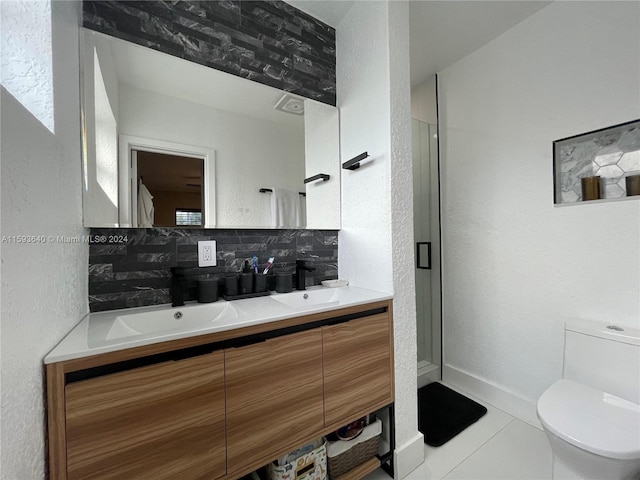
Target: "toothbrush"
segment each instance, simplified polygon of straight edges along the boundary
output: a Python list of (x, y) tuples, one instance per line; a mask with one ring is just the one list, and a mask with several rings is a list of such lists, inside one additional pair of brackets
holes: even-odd
[(258, 258), (255, 254), (252, 259), (254, 271), (254, 273), (258, 273), (259, 272), (258, 267)]
[(265, 270), (264, 268), (263, 274), (267, 274), (273, 263), (275, 257), (270, 257), (268, 261)]

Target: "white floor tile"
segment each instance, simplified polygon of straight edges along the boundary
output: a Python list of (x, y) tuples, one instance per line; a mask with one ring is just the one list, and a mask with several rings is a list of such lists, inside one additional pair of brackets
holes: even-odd
[[(467, 393), (446, 385), (487, 407), (487, 414), (441, 447), (432, 447), (425, 445), (425, 462), (407, 476), (405, 480), (504, 480), (524, 479), (547, 480), (551, 478), (551, 470), (552, 454), (544, 432), (524, 422), (519, 420)], [(389, 476), (379, 468), (364, 480), (390, 480)]]
[(421, 471), (419, 467), (415, 472), (416, 476), (408, 475), (409, 480), (424, 480), (428, 478), (435, 480), (441, 479), (497, 433), (504, 428), (512, 421), (513, 417), (494, 407), (473, 398), (487, 408), (487, 413), (481, 418), (458, 435), (440, 447), (432, 447), (425, 444), (425, 463), (421, 466), (428, 469), (430, 476), (424, 476), (428, 471)]
[(378, 469), (364, 477), (364, 479), (362, 480), (392, 480), (390, 476), (384, 471), (380, 468), (378, 468)]
[[(513, 417), (496, 408), (468, 395), (464, 392), (460, 392), (487, 407), (487, 413), (477, 421), (451, 440), (440, 447), (431, 447), (425, 444), (425, 462), (407, 476), (405, 480), (440, 480), (512, 421)], [(367, 476), (364, 480), (389, 480), (388, 476), (380, 469)]]
[(515, 419), (506, 427), (444, 477), (447, 480), (456, 480), (471, 479), (476, 480), (551, 479), (551, 472), (552, 454), (544, 432), (519, 420)]

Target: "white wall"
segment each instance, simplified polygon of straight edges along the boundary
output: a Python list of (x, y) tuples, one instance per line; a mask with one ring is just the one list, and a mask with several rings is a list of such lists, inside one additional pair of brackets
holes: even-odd
[(339, 235), (339, 277), (349, 280), (352, 285), (394, 293), (395, 386), (397, 459), (397, 478), (401, 478), (423, 461), (423, 439), (417, 428), (417, 395), (415, 297), (413, 265), (412, 191), (408, 38), (408, 5), (404, 2), (356, 2), (337, 28), (337, 101), (340, 112), (341, 155), (343, 162), (367, 150), (371, 157), (357, 171), (342, 170), (342, 228)]
[(83, 210), (84, 226), (91, 227), (118, 226), (118, 132), (117, 123), (119, 103), (119, 87), (114, 59), (109, 43), (102, 37), (81, 32), (82, 36), (80, 62), (81, 62), (82, 98), (87, 159), (94, 159), (87, 162), (83, 177)]
[(435, 75), (418, 84), (411, 88), (411, 117), (426, 123), (436, 125), (437, 123), (437, 111), (436, 88), (436, 77)]
[(124, 134), (190, 145), (207, 147), (215, 150), (216, 222), (218, 228), (241, 226), (258, 226), (269, 227), (271, 223), (271, 207), (269, 194), (259, 193), (261, 187), (271, 188), (278, 187), (304, 191), (304, 128), (301, 119), (300, 130), (295, 136), (288, 129), (273, 123), (200, 105), (184, 100), (138, 89), (122, 84), (120, 88), (119, 130)]
[(306, 184), (306, 207), (307, 229), (338, 229), (340, 225), (340, 178), (341, 172), (339, 126), (339, 111), (335, 107), (305, 98), (304, 102), (305, 152), (305, 177), (308, 178), (323, 173), (331, 176), (328, 181), (316, 181)]
[(606, 2), (554, 2), (440, 74), (444, 281), (444, 341), (445, 379), (477, 386), (521, 416), (535, 423), (534, 404), (540, 394), (561, 375), (564, 320), (572, 317), (592, 319), (640, 327), (640, 201), (636, 199), (611, 203), (553, 206), (552, 141), (640, 117), (640, 4), (636, 2)]
[[(45, 446), (43, 358), (80, 319), (87, 311), (87, 268), (88, 248), (86, 244), (66, 244), (47, 239), (47, 243), (33, 244), (2, 243), (1, 299), (1, 396), (1, 478), (8, 480), (45, 479)], [(35, 235), (72, 237), (87, 233), (81, 224), (81, 188), (79, 126), (78, 35), (79, 5), (74, 2), (52, 2), (53, 73), (55, 134), (48, 130), (3, 88), (1, 118), (2, 236)], [(43, 30), (34, 30), (32, 21), (18, 22), (13, 30), (5, 30), (5, 22), (16, 21), (3, 13), (6, 2), (2, 1), (2, 33), (17, 32), (21, 35), (44, 35)], [(38, 82), (38, 71), (31, 71), (28, 80)]]

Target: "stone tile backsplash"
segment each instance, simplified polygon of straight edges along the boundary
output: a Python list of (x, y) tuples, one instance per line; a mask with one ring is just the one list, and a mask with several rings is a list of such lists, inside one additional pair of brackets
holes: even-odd
[(335, 29), (280, 0), (251, 1), (247, 0), (187, 0), (149, 0), (143, 1), (83, 0), (83, 26), (116, 37), (213, 68), (335, 106), (336, 102), (336, 64)]
[[(91, 312), (150, 305), (170, 303), (171, 267), (185, 267), (188, 284), (187, 300), (195, 300), (197, 293), (197, 279), (203, 276), (217, 278), (227, 273), (239, 271), (245, 259), (257, 254), (260, 267), (265, 267), (269, 257), (275, 257), (273, 270), (294, 272), (296, 259), (303, 259), (316, 270), (307, 274), (307, 285), (318, 285), (322, 280), (338, 278), (338, 232), (314, 230), (226, 230), (160, 228), (148, 229), (108, 229), (92, 228), (91, 233), (93, 240), (89, 248), (89, 306)], [(197, 244), (198, 240), (217, 240), (217, 267), (198, 267)]]

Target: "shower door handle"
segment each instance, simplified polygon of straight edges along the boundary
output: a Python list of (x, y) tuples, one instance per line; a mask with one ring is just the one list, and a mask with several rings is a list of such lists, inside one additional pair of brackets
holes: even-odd
[(416, 242), (416, 268), (423, 269), (431, 269), (431, 242)]

